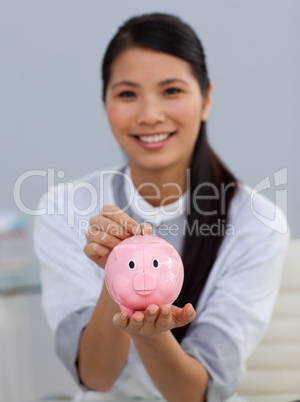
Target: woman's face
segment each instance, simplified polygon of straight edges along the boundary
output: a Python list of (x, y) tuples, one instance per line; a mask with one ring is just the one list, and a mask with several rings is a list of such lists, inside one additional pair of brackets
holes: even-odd
[(189, 64), (184, 60), (162, 52), (138, 47), (133, 47), (121, 53), (112, 64), (111, 76), (107, 86), (106, 99), (106, 108), (109, 121), (113, 134), (128, 157), (131, 168), (164, 169), (173, 167), (186, 169), (189, 165), (201, 122), (207, 119), (210, 107), (210, 89), (209, 94), (205, 100), (202, 96), (198, 82), (193, 75)]

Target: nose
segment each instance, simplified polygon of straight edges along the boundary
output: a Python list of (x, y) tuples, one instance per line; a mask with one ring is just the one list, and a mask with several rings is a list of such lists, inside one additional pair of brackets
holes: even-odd
[(157, 99), (150, 97), (152, 98), (143, 99), (140, 104), (140, 106), (138, 112), (138, 116), (137, 120), (138, 124), (151, 125), (151, 126), (157, 123), (161, 123), (164, 122), (165, 118), (164, 113), (162, 107)]
[(140, 291), (144, 291), (148, 292), (153, 291), (156, 287), (156, 277), (151, 274), (146, 272), (144, 273), (138, 273), (134, 278), (133, 286), (135, 290), (135, 291), (139, 292)]

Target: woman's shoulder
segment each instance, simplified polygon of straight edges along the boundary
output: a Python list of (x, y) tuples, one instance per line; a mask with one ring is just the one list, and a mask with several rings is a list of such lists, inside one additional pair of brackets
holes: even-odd
[(39, 205), (48, 204), (52, 202), (54, 203), (53, 208), (57, 207), (62, 203), (75, 203), (83, 207), (86, 204), (93, 203), (106, 193), (107, 194), (111, 193), (113, 179), (118, 175), (121, 175), (126, 168), (126, 165), (120, 165), (112, 167), (96, 170), (78, 178), (60, 183), (50, 187), (47, 190), (40, 199)]
[(36, 220), (46, 222), (57, 222), (58, 226), (63, 227), (74, 228), (78, 233), (78, 229), (83, 223), (87, 225), (92, 216), (99, 214), (101, 207), (106, 204), (114, 204), (115, 201), (113, 187), (113, 179), (124, 170), (124, 166), (116, 166), (116, 167), (99, 170), (90, 173), (77, 179), (62, 183), (57, 184), (49, 188), (42, 196), (39, 201), (37, 208)]
[(259, 191), (256, 187), (252, 188), (248, 185), (242, 182), (238, 182), (236, 192), (231, 202), (229, 210), (228, 222), (241, 230), (242, 227), (247, 227), (247, 229), (251, 231), (264, 232), (274, 231), (283, 234), (288, 233), (288, 225), (286, 215), (286, 203), (284, 197), (276, 197), (274, 202), (269, 199)]

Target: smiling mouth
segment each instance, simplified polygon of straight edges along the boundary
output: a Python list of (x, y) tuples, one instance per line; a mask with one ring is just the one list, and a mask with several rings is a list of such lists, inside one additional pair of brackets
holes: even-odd
[(154, 290), (136, 290), (136, 293), (143, 296), (150, 295), (152, 293), (153, 293)]
[(135, 135), (134, 137), (138, 139), (140, 141), (146, 143), (156, 143), (161, 142), (166, 140), (176, 132), (171, 132), (173, 133), (164, 133), (152, 135)]

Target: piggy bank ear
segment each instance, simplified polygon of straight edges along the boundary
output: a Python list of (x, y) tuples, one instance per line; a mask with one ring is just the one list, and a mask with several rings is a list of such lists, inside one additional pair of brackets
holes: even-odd
[(175, 249), (174, 248), (171, 244), (167, 243), (162, 243), (164, 244), (159, 243), (155, 243), (153, 244), (145, 245), (145, 249), (147, 247), (152, 250), (150, 251), (152, 252), (158, 256), (159, 256), (160, 253), (167, 254), (171, 257)]
[(126, 254), (133, 253), (135, 250), (136, 252), (137, 246), (134, 244), (128, 244), (128, 243), (125, 245), (117, 245), (112, 251), (112, 252), (116, 259), (121, 258), (124, 254), (125, 252)]

